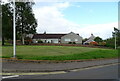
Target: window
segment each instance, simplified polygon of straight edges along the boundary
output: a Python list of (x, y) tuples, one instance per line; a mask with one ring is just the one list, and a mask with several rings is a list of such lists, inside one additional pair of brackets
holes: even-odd
[(78, 41), (78, 39), (75, 39), (75, 41)]
[(65, 41), (71, 41), (71, 39), (65, 39)]

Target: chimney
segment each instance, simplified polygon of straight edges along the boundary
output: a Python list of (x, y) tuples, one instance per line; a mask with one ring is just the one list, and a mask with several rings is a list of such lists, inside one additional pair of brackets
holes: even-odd
[(44, 34), (46, 34), (46, 31), (44, 31)]
[(92, 36), (93, 36), (92, 32), (91, 35)]

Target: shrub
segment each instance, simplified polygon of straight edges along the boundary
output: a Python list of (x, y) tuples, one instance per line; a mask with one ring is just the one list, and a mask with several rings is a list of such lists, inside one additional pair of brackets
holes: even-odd
[(68, 42), (68, 44), (76, 44), (76, 42)]
[(32, 39), (29, 37), (25, 37), (25, 44), (28, 45), (32, 43)]
[(90, 45), (98, 45), (98, 43), (93, 41), (94, 42), (90, 42)]
[(72, 44), (72, 42), (68, 42), (68, 44)]
[(103, 46), (107, 45), (106, 44), (106, 42), (99, 42), (98, 45)]
[(76, 42), (73, 42), (73, 44), (76, 44)]
[(38, 43), (43, 43), (43, 41), (42, 40), (38, 40)]
[(113, 48), (115, 47), (115, 39), (112, 37), (113, 38), (109, 38), (105, 40), (106, 44), (105, 46)]
[(107, 43), (105, 46), (108, 47), (115, 48), (115, 45)]
[(29, 45), (31, 43), (29, 41), (25, 41), (25, 45)]
[(46, 43), (51, 43), (49, 41)]

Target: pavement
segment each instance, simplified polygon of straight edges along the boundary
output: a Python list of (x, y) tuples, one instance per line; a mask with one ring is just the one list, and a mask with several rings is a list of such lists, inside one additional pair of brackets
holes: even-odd
[(43, 62), (38, 63), (34, 62), (17, 62), (7, 61), (3, 60), (2, 63), (2, 72), (5, 73), (13, 73), (17, 72), (21, 73), (30, 72), (53, 72), (60, 71), (64, 71), (68, 72), (66, 71), (77, 69), (90, 67), (102, 65), (106, 65), (111, 64), (118, 63), (118, 59), (117, 58), (115, 59), (105, 59), (95, 60), (81, 61), (65, 62), (58, 63), (56, 62), (57, 63), (53, 62), (54, 63), (50, 62), (51, 63), (47, 62), (49, 63)]
[[(4, 76), (3, 75), (3, 79), (118, 79), (118, 65), (116, 64), (117, 65), (113, 64), (115, 65), (103, 65), (105, 66), (91, 68), (83, 69), (80, 70), (80, 69), (76, 71), (70, 70), (70, 72), (58, 73), (60, 74), (56, 73), (58, 74), (53, 73), (55, 74), (45, 74), (47, 75), (43, 74), (38, 74), (24, 75), (19, 74), (21, 75)], [(94, 80), (97, 81), (99, 80)], [(117, 80), (112, 80), (115, 81)]]

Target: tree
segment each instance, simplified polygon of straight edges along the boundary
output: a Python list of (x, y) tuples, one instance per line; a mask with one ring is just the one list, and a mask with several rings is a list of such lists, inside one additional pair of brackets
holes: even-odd
[(86, 38), (82, 40), (82, 44), (83, 43), (89, 39), (87, 38)]
[(114, 27), (114, 32), (112, 32), (113, 37), (115, 40), (116, 46), (115, 45), (115, 49), (116, 47), (117, 46), (120, 46), (120, 30)]
[[(37, 22), (32, 11), (32, 5), (34, 5), (34, 3), (32, 2), (16, 2), (16, 25), (17, 33), (16, 31), (17, 39), (23, 38), (22, 39), (24, 45), (24, 41), (25, 35), (30, 33), (32, 34), (36, 33)], [(2, 36), (2, 43), (4, 46), (4, 39), (13, 39), (13, 12), (12, 3), (6, 3), (8, 4), (3, 4), (2, 7), (2, 33), (3, 31)]]
[(11, 8), (10, 3), (6, 3), (8, 4), (3, 4), (2, 7), (2, 45), (4, 45), (5, 38), (6, 39), (12, 39), (13, 35), (13, 25), (12, 20), (13, 22), (12, 16), (13, 18), (12, 7)]
[(117, 46), (116, 44), (117, 47), (120, 46), (120, 41), (119, 43), (120, 39), (120, 30), (114, 27), (114, 32), (112, 32), (113, 37), (109, 38), (105, 40), (106, 44), (106, 46), (114, 48), (115, 46), (115, 37), (116, 39)]
[(35, 4), (32, 2), (16, 2), (16, 21), (17, 35), (19, 35), (22, 40), (22, 44), (26, 44), (24, 43), (24, 39), (26, 35), (27, 34), (32, 34), (36, 33), (37, 22), (34, 16), (32, 9), (32, 6)]
[(112, 38), (109, 38), (105, 40), (107, 48), (108, 47), (114, 48), (115, 44), (115, 42), (114, 44), (115, 40), (112, 36)]
[(101, 39), (98, 35), (97, 37), (95, 37), (94, 41), (96, 41), (98, 43), (103, 41), (102, 38)]
[(114, 27), (114, 32), (112, 32), (113, 37), (115, 37), (115, 36), (119, 38), (120, 32), (120, 30)]

